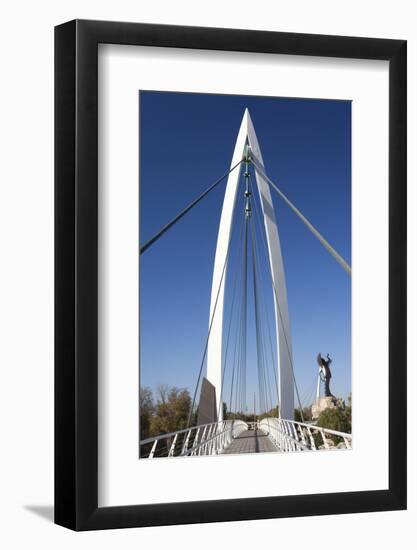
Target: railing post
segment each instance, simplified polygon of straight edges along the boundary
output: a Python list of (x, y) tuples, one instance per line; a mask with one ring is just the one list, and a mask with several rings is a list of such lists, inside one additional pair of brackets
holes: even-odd
[(176, 442), (177, 442), (178, 434), (175, 434), (175, 435), (172, 442), (168, 453), (168, 457), (170, 457), (174, 455)]
[(300, 450), (299, 442), (299, 438), (297, 430), (295, 425), (291, 422), (289, 422), (289, 426), (295, 440), (293, 443), (293, 446), (294, 450)]
[[(198, 440), (200, 431), (200, 427), (198, 427), (196, 433), (193, 443), (193, 448), (196, 448), (198, 445)], [(191, 454), (192, 455), (194, 456), (195, 454), (195, 450), (193, 450)]]
[(329, 449), (330, 447), (328, 443), (323, 430), (319, 430), (321, 434), (325, 449)]
[(187, 452), (188, 448), (188, 445), (192, 428), (190, 428), (186, 435), (182, 449), (182, 450), (181, 454), (183, 455)]
[[(214, 453), (212, 454), (218, 454), (219, 446), (221, 443), (222, 433), (221, 429), (219, 434), (215, 434), (213, 442), (214, 446)], [(219, 425), (218, 424), (217, 427), (217, 431), (219, 427)]]
[(317, 450), (316, 447), (315, 443), (314, 438), (311, 432), (311, 428), (309, 426), (307, 429), (310, 441), (311, 446), (313, 450)]
[(206, 426), (205, 424), (201, 438), (201, 441), (200, 446), (197, 451), (197, 456), (200, 456), (202, 453), (204, 443), (206, 439), (207, 424)]
[(153, 458), (154, 456), (155, 451), (157, 446), (158, 440), (155, 440), (152, 446), (151, 452), (150, 453), (148, 457), (149, 458)]
[(307, 442), (305, 436), (304, 428), (303, 426), (299, 426), (301, 438), (303, 445), (307, 447)]
[(212, 424), (210, 427), (207, 439), (207, 446), (206, 448), (208, 452), (203, 453), (205, 454), (212, 455), (213, 444), (213, 440), (212, 440), (215, 424)]
[(286, 436), (286, 440), (288, 451), (292, 451), (293, 449), (293, 444), (291, 439), (290, 438), (289, 429), (288, 424), (286, 420), (283, 421), (284, 425), (284, 428)]

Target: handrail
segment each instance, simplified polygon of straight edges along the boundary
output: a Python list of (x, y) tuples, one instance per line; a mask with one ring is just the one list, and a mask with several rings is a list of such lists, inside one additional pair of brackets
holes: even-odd
[[(141, 440), (139, 444), (141, 458), (154, 458), (159, 455), (168, 458), (178, 456), (193, 456), (214, 455), (222, 453), (230, 444), (235, 437), (248, 428), (245, 422), (238, 420), (228, 420), (224, 421), (200, 425), (177, 431)], [(161, 442), (165, 442), (167, 444), (161, 447)], [(144, 449), (145, 445), (149, 445), (148, 449)]]
[(209, 423), (207, 424), (203, 424), (201, 425), (188, 428), (184, 428), (184, 429), (173, 432), (162, 434), (142, 440), (140, 440), (140, 445), (146, 444), (154, 441), (155, 440), (163, 439), (167, 438), (172, 437), (178, 434), (184, 433), (196, 428), (201, 427), (209, 426), (218, 423)]
[(332, 429), (321, 427), (314, 424), (309, 424), (296, 421), (288, 420), (285, 421), (287, 422), (308, 428), (308, 427), (325, 432), (326, 434), (339, 436), (342, 437), (347, 437), (351, 439), (352, 439), (352, 435), (348, 433), (344, 432), (337, 431)]
[[(291, 452), (295, 451), (328, 449), (335, 448), (333, 438), (341, 438), (342, 448), (351, 449), (352, 445), (352, 435), (347, 433), (325, 428), (311, 424), (291, 420), (276, 418), (265, 418), (259, 422), (260, 428), (267, 432), (268, 435), (280, 452)], [(321, 437), (322, 445), (316, 437)]]

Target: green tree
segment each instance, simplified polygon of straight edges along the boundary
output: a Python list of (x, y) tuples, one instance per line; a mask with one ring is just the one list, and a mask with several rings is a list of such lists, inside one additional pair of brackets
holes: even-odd
[(302, 416), (301, 413), (300, 408), (298, 408), (294, 409), (294, 420), (302, 423), (304, 418), (304, 422), (311, 421), (312, 419), (311, 408), (309, 407), (303, 407), (302, 410)]
[[(336, 408), (332, 409), (326, 409), (321, 412), (317, 420), (317, 426), (333, 430), (347, 433), (351, 433), (351, 419), (350, 408), (340, 409), (342, 408)], [(342, 440), (338, 437), (334, 436), (329, 437), (337, 444)]]
[(345, 409), (335, 408), (333, 409), (326, 409), (320, 413), (317, 422), (317, 426), (334, 430), (342, 432), (351, 433), (351, 420), (349, 412)]
[(150, 435), (150, 427), (152, 416), (154, 413), (154, 404), (152, 392), (150, 388), (146, 387), (141, 387), (139, 393), (140, 417), (140, 439), (142, 440), (148, 438)]
[(253, 422), (254, 418), (254, 417), (253, 413), (249, 414), (247, 414), (240, 412), (236, 413), (230, 412), (226, 412), (225, 420), (241, 420), (245, 422)]
[(279, 414), (279, 406), (277, 405), (274, 407), (267, 413), (269, 417), (278, 418)]
[(187, 427), (187, 422), (191, 404), (191, 398), (188, 390), (174, 387), (170, 388), (164, 385), (158, 387), (158, 396), (150, 424), (150, 431), (153, 436), (178, 431)]

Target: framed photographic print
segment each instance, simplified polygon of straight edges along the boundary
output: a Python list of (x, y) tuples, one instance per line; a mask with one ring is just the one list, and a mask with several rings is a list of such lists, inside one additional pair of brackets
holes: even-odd
[(55, 523), (80, 530), (392, 510), (406, 508), (406, 41), (77, 20), (55, 27), (56, 338), (55, 343)]

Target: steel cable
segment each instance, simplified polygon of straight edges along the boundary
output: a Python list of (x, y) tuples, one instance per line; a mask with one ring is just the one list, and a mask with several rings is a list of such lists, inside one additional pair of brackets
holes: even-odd
[(207, 190), (202, 193), (195, 199), (176, 216), (169, 222), (164, 226), (140, 248), (140, 254), (144, 253), (148, 249), (165, 233), (173, 226), (183, 217), (206, 196), (233, 171), (242, 164), (243, 159), (236, 164), (227, 172), (213, 183)]

